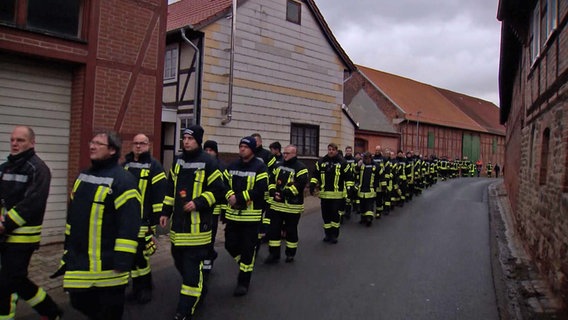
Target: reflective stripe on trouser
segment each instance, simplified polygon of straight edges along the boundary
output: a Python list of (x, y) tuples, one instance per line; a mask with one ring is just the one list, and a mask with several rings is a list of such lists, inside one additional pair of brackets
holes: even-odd
[(0, 319), (14, 319), (15, 308), (18, 298), (23, 299), (41, 315), (51, 315), (55, 316), (58, 312), (58, 308), (46, 292), (28, 279), (28, 268), (30, 260), (34, 250), (33, 248), (27, 248), (15, 247), (7, 244), (0, 254)]
[(239, 272), (238, 281), (239, 285), (243, 285), (248, 287), (253, 269), (255, 260), (256, 248), (258, 241), (258, 233), (260, 222), (237, 222), (229, 220), (226, 224), (225, 231), (225, 247), (228, 252), (235, 260), (239, 265)]
[(285, 252), (286, 256), (295, 256), (298, 244), (298, 227), (297, 229), (301, 214), (299, 213), (292, 213), (273, 211), (270, 227), (268, 231), (269, 249), (270, 253), (277, 256), (280, 256), (280, 251), (282, 230), (286, 231), (285, 232), (286, 248)]
[(359, 210), (360, 215), (361, 213), (361, 220), (364, 221), (371, 221), (374, 219), (375, 215), (374, 208), (375, 202), (375, 198), (361, 198), (360, 201), (361, 199)]
[(198, 246), (194, 247), (180, 246), (173, 246), (172, 244), (171, 250), (175, 266), (182, 278), (182, 285), (180, 291), (179, 299), (177, 308), (177, 312), (183, 314), (193, 314), (198, 303), (204, 290), (203, 273), (202, 274), (203, 260), (207, 257), (209, 250), (209, 246)]
[(340, 219), (339, 210), (344, 203), (344, 199), (321, 199), (321, 205), (323, 224), (325, 235), (328, 237), (333, 237), (337, 238), (339, 235)]

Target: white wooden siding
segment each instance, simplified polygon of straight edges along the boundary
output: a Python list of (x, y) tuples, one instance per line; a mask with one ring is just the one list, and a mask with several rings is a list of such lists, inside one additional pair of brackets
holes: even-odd
[(46, 163), (51, 171), (52, 177), (47, 207), (42, 232), (42, 243), (51, 243), (63, 240), (67, 203), (67, 189), (71, 88), (71, 71), (61, 66), (49, 67), (47, 63), (37, 63), (32, 61), (5, 56), (0, 56), (0, 162), (4, 162), (9, 154), (9, 143), (11, 132), (15, 125), (26, 125), (31, 126), (36, 134), (36, 150), (38, 154)]
[(343, 101), (343, 65), (306, 5), (302, 3), (302, 24), (298, 25), (285, 20), (286, 2), (278, 0), (249, 0), (238, 8), (233, 101), (233, 120), (225, 126), (220, 124), (223, 118), (222, 109), (227, 107), (228, 95), (229, 52), (231, 25), (231, 19), (221, 19), (204, 29), (205, 41), (202, 123), (205, 129), (206, 138), (218, 140), (220, 152), (236, 152), (236, 144), (240, 137), (256, 132), (261, 133), (265, 147), (273, 141), (279, 141), (284, 145), (290, 141), (290, 123), (302, 123), (320, 126), (320, 154), (325, 154), (329, 142), (353, 144), (353, 125), (347, 125), (342, 118), (341, 105)]

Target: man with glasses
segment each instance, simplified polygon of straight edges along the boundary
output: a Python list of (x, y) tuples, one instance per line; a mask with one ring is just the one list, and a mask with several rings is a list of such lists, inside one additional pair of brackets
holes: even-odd
[(138, 235), (141, 223), (141, 198), (137, 188), (136, 179), (119, 165), (121, 142), (117, 134), (109, 131), (96, 133), (89, 144), (91, 167), (81, 172), (73, 185), (68, 210), (63, 258), (60, 270), (56, 274), (64, 273), (63, 287), (69, 293), (71, 305), (91, 319), (121, 319), (124, 308), (124, 294), (138, 246)]
[(145, 304), (151, 301), (152, 297), (152, 279), (150, 263), (150, 256), (155, 252), (156, 248), (154, 235), (156, 231), (156, 227), (159, 222), (159, 217), (162, 211), (164, 198), (166, 193), (166, 186), (167, 182), (165, 173), (161, 164), (150, 155), (150, 142), (147, 135), (140, 133), (133, 138), (132, 145), (132, 151), (125, 156), (124, 168), (135, 176), (138, 182), (138, 189), (142, 198), (141, 201), (143, 206), (142, 219), (142, 223), (138, 237), (138, 247), (135, 261), (135, 265), (131, 273), (132, 279), (132, 292), (129, 298), (141, 304)]
[(45, 319), (58, 319), (62, 313), (47, 293), (28, 279), (28, 268), (31, 257), (34, 251), (39, 248), (41, 232), (50, 185), (51, 175), (50, 170), (35, 152), (35, 135), (33, 130), (26, 126), (18, 126), (13, 129), (10, 139), (10, 154), (7, 161), (0, 166), (0, 315), (0, 319), (14, 319), (16, 315), (16, 305), (18, 298), (22, 298), (29, 304)]

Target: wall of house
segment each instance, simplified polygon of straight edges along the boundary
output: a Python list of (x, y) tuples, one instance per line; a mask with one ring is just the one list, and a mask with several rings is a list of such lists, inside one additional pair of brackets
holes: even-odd
[(373, 134), (357, 133), (356, 136), (357, 139), (361, 139), (367, 141), (367, 149), (363, 150), (359, 149), (356, 146), (354, 150), (356, 152), (369, 152), (374, 153), (376, 145), (380, 145), (383, 150), (389, 149), (395, 151), (400, 148), (400, 137), (384, 136)]
[[(70, 40), (7, 26), (0, 26), (0, 52), (7, 52), (49, 65), (59, 66), (64, 62), (72, 71), (70, 114), (69, 145), (67, 187), (71, 187), (79, 171), (90, 165), (88, 143), (92, 137), (93, 131), (101, 129), (117, 130), (125, 141), (123, 154), (130, 150), (130, 140), (138, 132), (147, 133), (152, 140), (160, 138), (161, 90), (167, 4), (160, 0), (148, 0), (141, 2), (126, 0), (94, 0), (86, 2), (84, 19), (79, 38), (84, 41)], [(63, 217), (50, 224), (59, 226), (59, 231), (50, 233), (50, 242), (62, 241), (65, 221)]]
[(265, 142), (279, 141), (284, 145), (290, 141), (290, 123), (319, 125), (319, 154), (325, 153), (329, 142), (353, 141), (353, 135), (342, 137), (346, 132), (343, 125), (341, 106), (343, 102), (343, 78), (344, 66), (328, 42), (308, 8), (302, 3), (301, 26), (285, 20), (286, 2), (273, 0), (250, 0), (238, 7), (235, 58), (232, 121), (225, 125), (220, 124), (225, 117), (223, 110), (228, 106), (229, 56), (231, 19), (221, 19), (201, 30), (205, 33), (202, 108), (202, 123), (205, 129), (207, 138), (218, 140), (220, 152), (233, 152), (240, 137), (256, 132), (261, 133)]
[(522, 62), (514, 88), (512, 108), (507, 120), (507, 154), (505, 180), (513, 207), (513, 217), (517, 231), (536, 263), (539, 270), (549, 281), (553, 289), (563, 297), (564, 301), (568, 301), (568, 261), (566, 254), (568, 247), (568, 164), (568, 130), (566, 126), (568, 122), (568, 88), (566, 84), (568, 77), (568, 32), (564, 24), (560, 23), (566, 19), (568, 12), (568, 3), (559, 0), (559, 30), (548, 38), (544, 34), (544, 24), (541, 28), (542, 43), (540, 57), (534, 62), (530, 61), (529, 45), (523, 48)]

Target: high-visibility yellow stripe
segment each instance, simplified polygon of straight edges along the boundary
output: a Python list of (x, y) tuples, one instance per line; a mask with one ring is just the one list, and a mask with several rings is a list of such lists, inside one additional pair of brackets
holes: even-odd
[(206, 245), (211, 243), (212, 233), (210, 229), (209, 231), (196, 233), (195, 234), (191, 233), (177, 233), (173, 231), (170, 231), (170, 238), (171, 242), (178, 246), (193, 246)]
[(11, 320), (15, 319), (16, 311), (16, 306), (18, 298), (18, 294), (14, 293), (9, 296), (9, 305), (8, 314), (6, 315), (0, 315), (0, 320)]
[(163, 202), (164, 205), (173, 206), (174, 204), (174, 198), (170, 196), (165, 196)]
[(215, 170), (208, 178), (207, 180), (207, 184), (209, 185), (213, 184), (215, 180), (222, 178), (222, 174), (219, 170)]
[(124, 285), (128, 284), (129, 272), (121, 272), (119, 273), (111, 270), (110, 270), (96, 272), (92, 271), (67, 271), (64, 276), (63, 284), (64, 288), (80, 288), (103, 287), (107, 287)]
[(137, 249), (138, 245), (137, 241), (127, 239), (117, 238), (115, 242), (114, 250), (120, 252), (132, 253), (135, 254)]
[(160, 173), (156, 175), (153, 177), (151, 182), (152, 184), (153, 185), (157, 183), (162, 180), (166, 179), (166, 174), (164, 172), (160, 172)]
[(118, 209), (123, 205), (129, 200), (134, 198), (140, 201), (141, 199), (140, 193), (135, 189), (129, 189), (131, 190), (127, 190), (115, 199), (114, 204), (116, 209)]
[(298, 246), (298, 242), (294, 242), (286, 241), (286, 247), (289, 248), (297, 248)]
[(212, 192), (208, 191), (206, 191), (201, 194), (206, 200), (210, 207), (211, 207), (216, 204), (216, 200)]
[(7, 214), (9, 218), (15, 222), (18, 226), (21, 226), (26, 224), (26, 220), (21, 217), (18, 213), (15, 208), (10, 209)]
[(94, 201), (91, 207), (89, 230), (89, 243), (88, 247), (89, 265), (90, 270), (96, 271), (100, 271), (102, 267), (100, 262), (101, 258), (100, 252), (101, 248), (102, 225), (104, 209), (105, 207), (104, 202), (110, 190), (108, 186), (99, 185), (96, 189)]
[(47, 293), (40, 287), (38, 287), (38, 290), (34, 297), (25, 301), (32, 307), (33, 307), (45, 300)]
[(152, 205), (152, 212), (155, 213), (161, 213), (163, 209), (163, 203), (157, 203)]
[(195, 170), (195, 175), (193, 184), (192, 197), (191, 199), (194, 199), (201, 195), (203, 188), (203, 184), (205, 180), (205, 170), (197, 170), (196, 172)]

